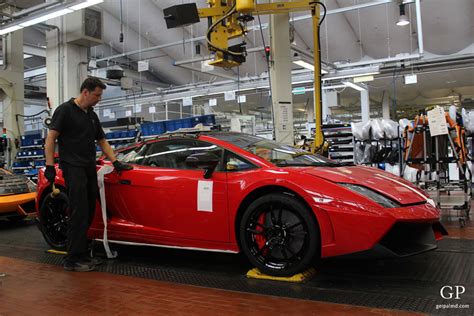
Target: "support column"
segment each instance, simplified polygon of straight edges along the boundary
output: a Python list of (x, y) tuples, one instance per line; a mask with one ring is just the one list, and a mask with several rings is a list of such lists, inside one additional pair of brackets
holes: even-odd
[(370, 110), (369, 97), (369, 93), (368, 88), (360, 92), (361, 100), (361, 112), (362, 122), (367, 122), (370, 118)]
[(323, 90), (322, 95), (322, 117), (323, 121), (327, 121), (328, 116), (332, 115), (331, 107), (334, 107), (338, 105), (338, 95), (337, 91), (331, 90)]
[(390, 119), (390, 106), (389, 97), (388, 93), (384, 93), (384, 95), (382, 103), (382, 117), (387, 120)]
[(292, 58), (290, 49), (289, 28), (289, 14), (275, 14), (270, 16), (271, 58), (270, 75), (272, 99), (273, 125), (275, 133), (275, 140), (292, 146), (294, 143), (293, 108), (292, 99), (292, 87), (291, 82)]
[[(59, 27), (46, 32), (46, 40), (47, 44), (46, 53), (47, 79), (47, 91), (53, 110), (59, 105), (70, 98), (78, 95), (81, 83), (87, 78), (87, 47), (80, 46), (75, 44), (70, 44), (66, 42), (66, 33), (74, 30), (66, 30), (64, 21), (65, 17), (56, 18), (55, 26)], [(78, 15), (69, 15), (65, 18), (70, 19), (80, 18)]]
[(9, 145), (5, 153), (5, 157), (7, 166), (11, 166), (11, 164), (16, 155), (17, 149), (15, 145), (15, 141), (19, 141), (20, 136), (24, 133), (24, 118), (17, 115), (24, 115), (24, 71), (23, 48), (23, 31), (19, 30), (12, 33), (7, 34), (3, 36), (3, 48), (4, 52), (3, 59), (3, 65), (0, 66), (0, 99), (3, 104), (3, 126), (6, 130)]

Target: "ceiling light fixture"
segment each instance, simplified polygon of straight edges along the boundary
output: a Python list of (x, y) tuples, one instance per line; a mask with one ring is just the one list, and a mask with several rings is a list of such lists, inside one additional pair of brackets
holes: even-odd
[(54, 7), (49, 9), (39, 11), (25, 17), (15, 20), (0, 27), (0, 35), (4, 35), (35, 24), (41, 23), (54, 18), (62, 16), (75, 11), (83, 9), (87, 7), (95, 5), (103, 2), (103, 0), (85, 0), (79, 1), (70, 2), (60, 5)]
[(399, 26), (404, 26), (410, 24), (410, 22), (407, 17), (405, 13), (405, 4), (400, 4), (399, 6), (399, 10), (400, 14), (398, 22), (395, 24)]
[[(299, 66), (312, 71), (314, 72), (314, 65), (304, 60), (299, 56), (299, 55), (294, 58), (293, 63)], [(321, 73), (324, 74), (328, 73), (329, 72), (321, 68)]]
[(374, 80), (374, 76), (372, 75), (368, 75), (364, 76), (358, 76), (353, 78), (353, 82), (356, 83), (365, 82), (369, 82)]
[(343, 84), (348, 87), (350, 87), (354, 89), (363, 92), (361, 91), (366, 91), (366, 88), (360, 85), (354, 83), (350, 81), (343, 81)]

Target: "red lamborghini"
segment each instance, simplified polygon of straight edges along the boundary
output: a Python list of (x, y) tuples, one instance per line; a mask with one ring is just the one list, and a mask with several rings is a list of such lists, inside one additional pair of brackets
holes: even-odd
[[(109, 242), (234, 253), (243, 252), (260, 271), (274, 276), (288, 276), (303, 271), (318, 259), (356, 253), (390, 256), (408, 256), (437, 248), (436, 243), (446, 232), (439, 222), (440, 212), (425, 193), (403, 179), (373, 168), (343, 164), (292, 147), (251, 135), (223, 132), (198, 132), (194, 133), (171, 133), (155, 139), (135, 144), (117, 153), (120, 160), (133, 164), (133, 170), (105, 175), (105, 187)], [(67, 197), (60, 169), (55, 183), (63, 192), (56, 200), (50, 197), (51, 188), (40, 171), (38, 184), (37, 207), (40, 228), (47, 242), (53, 247), (63, 248), (65, 244), (67, 213)], [(96, 216), (89, 232), (90, 239), (101, 239), (103, 232), (102, 217), (98, 200)], [(111, 162), (100, 159), (98, 168)]]

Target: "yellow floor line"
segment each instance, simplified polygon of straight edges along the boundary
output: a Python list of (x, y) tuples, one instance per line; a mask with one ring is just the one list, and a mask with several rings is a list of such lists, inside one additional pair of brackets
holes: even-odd
[(267, 275), (261, 272), (256, 268), (253, 269), (248, 271), (246, 276), (249, 278), (268, 280), (280, 281), (287, 282), (302, 282), (309, 279), (313, 277), (316, 272), (317, 271), (313, 268), (308, 269), (308, 270), (301, 273), (296, 274), (290, 277), (278, 277)]
[(50, 249), (46, 251), (48, 253), (62, 255), (67, 255), (67, 252), (65, 251), (60, 251), (52, 249)]

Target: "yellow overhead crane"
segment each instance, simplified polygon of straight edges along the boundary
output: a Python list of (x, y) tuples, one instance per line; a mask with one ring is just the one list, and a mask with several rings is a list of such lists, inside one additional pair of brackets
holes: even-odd
[(245, 43), (229, 46), (229, 40), (247, 35), (246, 22), (252, 20), (252, 15), (267, 15), (311, 10), (313, 24), (314, 82), (315, 95), (314, 99), (315, 115), (315, 138), (312, 148), (313, 152), (319, 152), (323, 150), (324, 140), (322, 129), (321, 82), (321, 73), (319, 35), (319, 27), (320, 5), (324, 6), (320, 1), (292, 1), (257, 4), (255, 0), (208, 0), (209, 8), (197, 8), (196, 3), (191, 3), (173, 6), (164, 10), (165, 19), (169, 28), (187, 25), (198, 22), (202, 18), (208, 18), (209, 24), (207, 35), (208, 48), (215, 53), (214, 60), (208, 64), (226, 68), (238, 66), (245, 61), (246, 53)]

